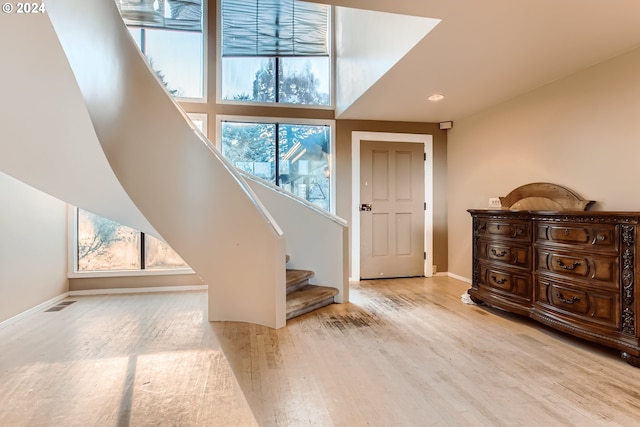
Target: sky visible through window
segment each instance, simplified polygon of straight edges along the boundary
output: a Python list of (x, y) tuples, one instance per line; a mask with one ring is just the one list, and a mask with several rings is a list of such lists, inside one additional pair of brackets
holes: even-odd
[(170, 30), (145, 29), (145, 47), (141, 46), (141, 28), (128, 28), (139, 48), (143, 51), (154, 69), (162, 74), (167, 85), (170, 90), (176, 90), (175, 96), (187, 98), (203, 98), (204, 94), (203, 37), (202, 33)]

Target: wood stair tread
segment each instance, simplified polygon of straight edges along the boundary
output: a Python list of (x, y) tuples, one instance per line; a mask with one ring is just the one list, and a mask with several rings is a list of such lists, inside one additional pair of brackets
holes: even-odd
[(319, 308), (334, 303), (334, 296), (338, 294), (338, 290), (330, 287), (313, 285), (306, 285), (287, 295), (286, 303), (287, 309), (287, 314), (286, 319), (288, 320)]
[(308, 284), (308, 280), (314, 276), (314, 271), (295, 269), (286, 269), (286, 284), (287, 294), (295, 291)]

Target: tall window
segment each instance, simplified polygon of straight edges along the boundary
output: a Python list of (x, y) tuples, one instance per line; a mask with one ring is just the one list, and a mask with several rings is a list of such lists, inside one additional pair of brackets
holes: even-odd
[(204, 51), (203, 6), (202, 0), (116, 0), (122, 16), (138, 46), (145, 55), (151, 66), (174, 97), (204, 99)]
[(221, 126), (221, 151), (236, 167), (273, 183), (292, 193), (311, 202), (328, 211), (331, 209), (331, 129), (329, 125), (315, 125), (307, 124), (222, 121)]
[(329, 6), (294, 0), (222, 0), (221, 15), (221, 98), (225, 100), (266, 103), (300, 104), (322, 106), (331, 106), (330, 86), (331, 66), (329, 34)]

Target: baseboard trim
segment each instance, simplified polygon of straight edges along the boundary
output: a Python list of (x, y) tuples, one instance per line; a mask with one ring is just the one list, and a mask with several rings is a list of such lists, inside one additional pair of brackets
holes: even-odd
[(468, 278), (451, 273), (447, 273), (448, 276), (455, 279), (471, 284), (472, 282), (472, 280)]
[(208, 285), (194, 285), (192, 286), (177, 286), (155, 287), (122, 288), (97, 289), (69, 291), (69, 296), (77, 296), (100, 295), (119, 294), (142, 293), (167, 292), (189, 291), (202, 290), (208, 290)]
[(0, 329), (7, 327), (30, 315), (41, 311), (54, 305), (58, 302), (68, 297), (70, 294), (69, 292), (65, 292), (65, 293), (39, 304), (4, 321), (0, 322)]

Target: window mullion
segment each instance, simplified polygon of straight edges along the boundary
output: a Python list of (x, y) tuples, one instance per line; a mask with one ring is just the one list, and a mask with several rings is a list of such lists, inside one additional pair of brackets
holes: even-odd
[[(280, 134), (279, 130), (280, 124), (276, 122), (275, 127), (275, 163), (275, 185), (280, 186), (280, 146), (279, 148), (280, 142)], [(277, 89), (277, 84), (276, 87)]]
[(75, 214), (76, 242), (76, 250), (75, 265), (76, 263), (75, 269), (76, 271), (80, 271), (80, 241), (78, 237), (80, 234), (80, 215), (79, 208), (75, 208)]
[(140, 232), (140, 269), (143, 270), (146, 268), (145, 263), (145, 234), (144, 232)]
[(146, 56), (146, 50), (147, 52), (146, 45), (146, 30), (143, 28), (141, 28), (140, 31), (140, 47), (142, 54)]
[(278, 58), (277, 56), (275, 59), (275, 101), (276, 103), (280, 102), (280, 69), (281, 65), (279, 56)]

